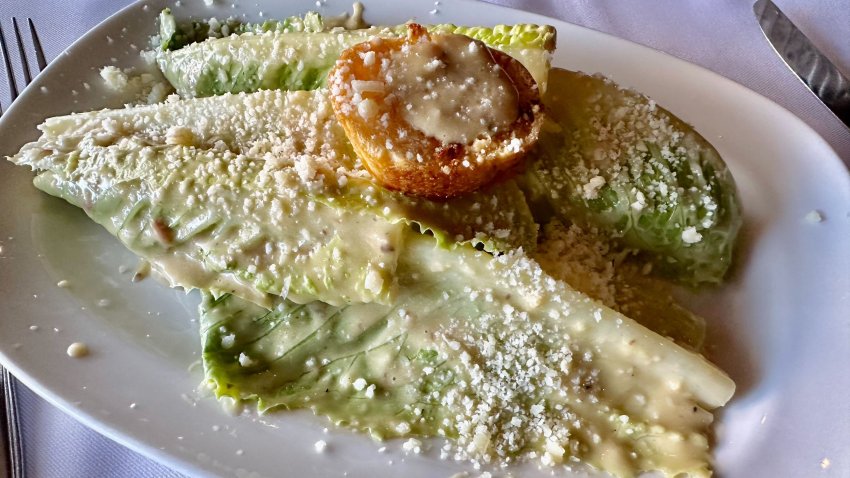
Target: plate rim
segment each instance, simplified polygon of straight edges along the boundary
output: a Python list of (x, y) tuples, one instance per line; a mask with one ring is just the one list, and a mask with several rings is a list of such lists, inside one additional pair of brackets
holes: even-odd
[[(808, 124), (785, 107), (735, 81), (707, 68), (646, 45), (630, 41), (605, 32), (535, 13), (495, 4), (472, 0), (456, 0), (452, 3), (462, 4), (467, 8), (483, 5), (507, 17), (512, 11), (530, 15), (557, 26), (560, 39), (562, 26), (569, 30), (591, 32), (613, 42), (638, 47), (642, 54), (659, 55), (679, 68), (686, 68), (736, 91), (735, 95), (744, 95), (757, 99), (761, 105), (784, 115), (783, 121), (792, 122), (821, 147), (830, 152), (829, 158), (818, 158), (832, 168), (838, 166), (843, 175), (840, 179), (850, 191), (850, 174), (848, 164), (843, 161), (831, 145)], [(25, 364), (19, 364), (0, 343), (0, 364), (7, 368), (25, 385), (41, 397), (87, 427), (130, 449), (180, 472), (191, 475), (213, 476), (213, 471), (170, 450), (161, 450), (122, 430), (111, 422), (72, 404), (62, 394), (28, 373)], [(88, 43), (94, 35), (111, 24), (123, 22), (125, 17), (141, 6), (153, 3), (146, 0), (137, 0), (107, 17), (78, 38), (55, 58), (73, 56), (73, 51)], [(26, 98), (36, 93), (43, 79), (60, 71), (65, 65), (55, 60), (21, 92), (19, 98)], [(5, 125), (14, 119), (18, 110), (24, 107), (26, 101), (15, 101), (0, 118), (0, 133), (5, 129)], [(423, 4), (431, 4), (426, 0), (416, 0)], [(239, 7), (240, 12), (252, 7)], [(371, 0), (380, 3), (388, 0)]]

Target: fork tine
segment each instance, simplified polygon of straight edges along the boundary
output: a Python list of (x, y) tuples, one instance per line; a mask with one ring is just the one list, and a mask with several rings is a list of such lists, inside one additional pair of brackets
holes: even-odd
[(14, 16), (12, 19), (13, 28), (16, 39), (18, 46), (18, 50), (20, 58), (22, 65), (23, 74), (25, 82), (24, 86), (29, 85), (32, 79), (29, 69), (29, 62), (25, 52), (24, 43), (22, 38), (20, 32), (17, 21)]
[(6, 387), (5, 369), (0, 365), (0, 386), (4, 391), (4, 396), (0, 398), (0, 426), (0, 443), (3, 447), (3, 452), (0, 456), (0, 469), (6, 474), (3, 476), (11, 476), (12, 471), (12, 467), (11, 463), (12, 459), (11, 454), (11, 449), (8, 442), (8, 423), (7, 419), (8, 415), (6, 411), (5, 396), (5, 385)]
[(10, 91), (11, 99), (13, 101), (18, 97), (18, 91), (14, 73), (11, 64), (6, 42), (2, 27), (0, 23), (0, 53), (2, 53), (3, 58)]
[(24, 452), (20, 429), (20, 420), (17, 395), (17, 381), (6, 368), (0, 368), (3, 378), (4, 401), (6, 414), (6, 428), (9, 450), (9, 466), (11, 470), (8, 476), (11, 478), (20, 478), (24, 476), (24, 465), (23, 460)]
[(31, 18), (27, 18), (33, 45), (35, 50), (38, 67), (40, 71), (44, 69), (47, 64), (41, 44), (33, 22)]

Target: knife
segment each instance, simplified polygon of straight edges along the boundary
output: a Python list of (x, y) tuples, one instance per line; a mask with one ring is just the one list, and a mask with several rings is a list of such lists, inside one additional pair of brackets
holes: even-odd
[(765, 36), (774, 49), (787, 65), (822, 103), (830, 109), (835, 116), (850, 129), (850, 82), (827, 57), (822, 54), (810, 41), (785, 15), (771, 0), (758, 0), (753, 6), (756, 17)]

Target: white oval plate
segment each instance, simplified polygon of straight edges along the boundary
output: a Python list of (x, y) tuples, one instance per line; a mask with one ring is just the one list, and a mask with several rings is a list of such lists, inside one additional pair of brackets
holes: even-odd
[[(642, 46), (556, 20), (491, 5), (456, 0), (452, 2), (368, 0), (365, 17), (376, 24), (399, 23), (412, 18), (424, 23), (449, 22), (474, 25), (525, 22), (550, 23), (559, 29), (555, 65), (588, 72), (599, 72), (648, 94), (694, 126), (719, 149), (737, 178), (746, 214), (744, 253), (734, 281), (724, 289), (695, 296), (692, 304), (711, 319), (710, 355), (738, 382), (738, 393), (718, 417), (716, 454), (718, 472), (724, 477), (846, 475), (850, 472), (850, 409), (845, 398), (850, 395), (850, 298), (850, 182), (847, 171), (826, 143), (800, 120), (767, 99), (706, 70)], [(396, 441), (382, 454), (370, 439), (344, 431), (323, 432), (327, 421), (302, 413), (279, 413), (261, 420), (248, 416), (228, 417), (214, 400), (195, 391), (201, 379), (196, 315), (196, 299), (151, 281), (132, 284), (128, 273), (118, 271), (135, 266), (135, 258), (77, 209), (33, 189), (30, 172), (0, 160), (0, 291), (0, 360), (30, 388), (92, 428), (163, 463), (192, 475), (311, 476), (447, 476), (468, 466), (437, 459), (433, 455), (404, 457)], [(0, 120), (0, 153), (9, 154), (37, 136), (35, 126), (48, 116), (121, 104), (121, 99), (101, 90), (97, 71), (101, 66), (138, 64), (137, 47), (146, 45), (164, 1), (148, 1), (129, 6), (89, 32), (52, 63)], [(246, 15), (255, 20), (301, 13), (317, 7), (313, 1), (254, 0), (208, 8), (199, 0), (174, 9), (178, 17)], [(69, 359), (64, 350), (74, 341), (87, 342), (93, 353), (84, 360)], [(321, 13), (334, 14), (348, 10), (350, 3), (332, 0), (322, 3)], [(324, 455), (314, 452), (314, 443), (321, 438), (330, 444)], [(815, 209), (825, 220), (815, 224), (804, 218)], [(70, 281), (67, 289), (55, 286), (59, 280)]]

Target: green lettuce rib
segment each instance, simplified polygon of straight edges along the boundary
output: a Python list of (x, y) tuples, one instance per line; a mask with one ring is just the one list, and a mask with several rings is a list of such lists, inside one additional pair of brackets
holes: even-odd
[(630, 477), (642, 470), (660, 470), (669, 475), (708, 476), (710, 454), (706, 432), (712, 419), (710, 411), (726, 402), (735, 388), (730, 380), (708, 362), (547, 276), (536, 263), (517, 253), (495, 258), (468, 248), (442, 249), (420, 235), (408, 234), (398, 264), (399, 292), (393, 305), (364, 304), (336, 307), (318, 303), (300, 305), (284, 301), (267, 310), (229, 296), (206, 296), (201, 307), (203, 359), (207, 380), (217, 396), (257, 402), (260, 410), (307, 407), (337, 423), (368, 431), (378, 438), (413, 436), (446, 436), (454, 441), (450, 456), (484, 462), (537, 457), (550, 464), (575, 458), (621, 477)]

